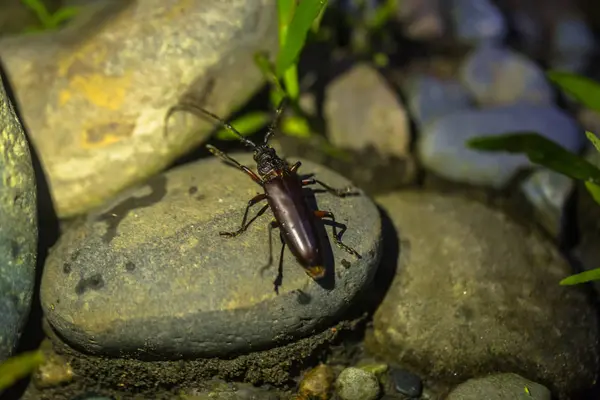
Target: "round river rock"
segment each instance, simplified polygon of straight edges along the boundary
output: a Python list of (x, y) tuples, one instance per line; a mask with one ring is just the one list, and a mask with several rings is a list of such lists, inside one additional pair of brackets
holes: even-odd
[(497, 372), (514, 372), (547, 386), (561, 398), (577, 398), (594, 384), (599, 366), (598, 346), (599, 338), (597, 314), (582, 286), (559, 286), (559, 281), (573, 272), (551, 242), (529, 227), (516, 223), (500, 211), (471, 200), (440, 194), (406, 191), (376, 197), (377, 202), (386, 210), (398, 233), (400, 246), (396, 276), (374, 316), (374, 331), (367, 336), (367, 348), (392, 363), (409, 367), (421, 376), (449, 383)]
[[(342, 198), (323, 192), (315, 184), (313, 195), (307, 189), (307, 199), (316, 201), (317, 209), (332, 211), (339, 223), (347, 226), (341, 241), (355, 249), (363, 258), (358, 259), (335, 245), (331, 239), (332, 228), (328, 223), (320, 224), (329, 273), (321, 284), (309, 279), (286, 246), (282, 264), (283, 280), (278, 295), (273, 291), (281, 249), (278, 228), (272, 232), (273, 266), (260, 273), (269, 260), (269, 223), (273, 218), (270, 210), (253, 222), (245, 233), (233, 238), (221, 237), (219, 231), (234, 231), (239, 228), (248, 200), (263, 190), (246, 175), (214, 157), (186, 165), (150, 179), (145, 185), (122, 194), (110, 204), (74, 224), (63, 235), (48, 257), (42, 280), (41, 299), (49, 324), (69, 344), (78, 349), (95, 354), (173, 359), (186, 356), (213, 357), (268, 348), (309, 334), (338, 318), (351, 303), (357, 293), (370, 284), (379, 262), (381, 226), (379, 213), (374, 203), (363, 194)], [(304, 160), (299, 174), (311, 174), (335, 188), (351, 185), (348, 180), (321, 166)], [(235, 158), (245, 165), (254, 166), (251, 154), (235, 154)], [(250, 209), (249, 220), (266, 204), (264, 200)]]

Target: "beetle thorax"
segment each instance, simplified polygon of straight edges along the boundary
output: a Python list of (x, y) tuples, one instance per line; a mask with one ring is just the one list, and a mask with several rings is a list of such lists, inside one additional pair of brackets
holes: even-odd
[(276, 153), (276, 151), (271, 146), (265, 145), (257, 148), (254, 153), (254, 159), (257, 164), (257, 169), (259, 174), (264, 177), (264, 176), (272, 174), (272, 172), (276, 171), (280, 171), (285, 168), (286, 164)]

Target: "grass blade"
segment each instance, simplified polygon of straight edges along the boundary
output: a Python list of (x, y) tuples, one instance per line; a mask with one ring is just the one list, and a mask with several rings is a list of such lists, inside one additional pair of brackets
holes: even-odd
[[(244, 136), (248, 136), (265, 127), (270, 122), (271, 116), (265, 112), (251, 112), (243, 115), (230, 123)], [(224, 128), (222, 128), (216, 132), (216, 137), (221, 140), (237, 140), (238, 137)]]
[(592, 133), (588, 131), (586, 131), (586, 136), (590, 142), (591, 142), (598, 152), (600, 152), (600, 139)]
[(547, 73), (548, 78), (557, 85), (565, 92), (573, 97), (578, 101), (588, 108), (596, 111), (600, 111), (600, 83), (586, 77), (566, 72), (556, 71), (551, 71)]
[(600, 205), (600, 186), (590, 182), (585, 182), (585, 184), (586, 188), (596, 203)]
[(531, 162), (541, 165), (575, 179), (600, 184), (600, 170), (583, 158), (570, 152), (556, 143), (536, 133), (518, 133), (514, 134), (492, 136), (473, 138), (466, 143), (471, 148), (477, 150), (526, 154)]
[(21, 379), (32, 373), (39, 365), (43, 363), (44, 359), (43, 353), (39, 350), (27, 352), (8, 359), (2, 363), (0, 363), (0, 391), (5, 389), (11, 386)]
[(294, 64), (302, 49), (305, 43), (307, 35), (314, 21), (327, 4), (327, 0), (302, 0), (299, 3), (292, 19), (289, 25), (283, 46), (280, 50), (275, 69), (277, 77), (282, 76), (289, 67)]
[(584, 283), (600, 279), (600, 268), (586, 271), (567, 277), (560, 281), (560, 285), (564, 286), (573, 285)]

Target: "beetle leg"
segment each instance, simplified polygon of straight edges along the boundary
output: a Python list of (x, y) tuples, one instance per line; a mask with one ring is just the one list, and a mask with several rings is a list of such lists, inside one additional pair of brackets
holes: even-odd
[(241, 227), (237, 231), (231, 232), (218, 232), (222, 236), (228, 237), (230, 238), (235, 237), (246, 231), (249, 226), (253, 222), (265, 212), (269, 206), (267, 203), (246, 225), (247, 215), (250, 207), (259, 201), (263, 200), (267, 196), (264, 194), (259, 194), (253, 198), (249, 201), (242, 221)]
[(291, 166), (290, 171), (293, 172), (297, 172), (301, 165), (301, 163), (302, 162), (298, 161), (293, 165)]
[[(335, 224), (337, 223), (333, 213), (328, 211), (323, 211), (317, 210), (319, 211), (314, 211), (314, 215), (318, 218), (322, 219), (325, 218), (330, 218), (333, 223), (332, 229), (333, 233), (332, 237), (337, 246), (360, 259), (363, 258), (355, 250), (341, 242), (339, 238)], [(345, 232), (345, 227), (344, 229), (341, 233)]]
[(285, 248), (286, 245), (282, 235), (280, 232), (280, 237), (282, 245), (280, 254), (280, 258), (278, 268), (278, 273), (274, 281), (273, 282), (274, 286), (274, 290), (278, 295), (279, 293), (279, 287), (281, 286), (283, 278), (283, 256)]
[(340, 197), (344, 197), (350, 195), (356, 195), (360, 193), (353, 191), (353, 187), (349, 186), (348, 187), (339, 189), (333, 188), (326, 184), (321, 181), (317, 180), (313, 178), (308, 179), (302, 180), (302, 186), (305, 186), (313, 184), (318, 184), (325, 188), (328, 192), (336, 196)]
[(261, 178), (255, 173), (247, 167), (241, 164), (237, 161), (215, 147), (211, 145), (206, 145), (206, 146), (212, 154), (220, 158), (231, 165), (238, 168), (244, 172), (252, 178), (259, 185), (263, 186), (263, 182)]
[(270, 268), (272, 264), (273, 260), (272, 253), (272, 230), (275, 228), (279, 227), (279, 223), (275, 220), (272, 220), (269, 224), (268, 228), (269, 246), (269, 259), (266, 265), (262, 267), (261, 267), (260, 271), (261, 277), (265, 270)]
[[(260, 269), (260, 275), (262, 276), (265, 270), (269, 269), (272, 266), (273, 258), (272, 229), (279, 227), (279, 223), (275, 220), (272, 220), (269, 224), (268, 228), (269, 244), (269, 259), (266, 265)], [(282, 248), (280, 256), (279, 266), (278, 270), (278, 274), (274, 282), (275, 288), (276, 293), (278, 294), (278, 288), (281, 284), (282, 278), (282, 274), (283, 252), (285, 247), (285, 243), (280, 235), (282, 242)]]

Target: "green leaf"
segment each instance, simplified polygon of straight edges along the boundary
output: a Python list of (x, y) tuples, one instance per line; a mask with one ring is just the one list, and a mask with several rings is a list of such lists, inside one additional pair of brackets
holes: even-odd
[(43, 363), (44, 359), (43, 353), (39, 350), (28, 352), (12, 357), (0, 364), (0, 391), (5, 389), (11, 386), (19, 380), (31, 374), (39, 365)]
[(516, 133), (514, 134), (480, 137), (469, 140), (467, 144), (470, 148), (485, 151), (496, 151), (512, 153), (525, 153), (531, 162), (541, 165), (575, 179), (600, 184), (600, 170), (583, 158), (570, 152), (554, 142), (536, 133)]
[(299, 96), (300, 92), (299, 84), (298, 79), (297, 67), (294, 63), (291, 67), (286, 70), (283, 77), (285, 86), (286, 87), (287, 95), (293, 100), (297, 100)]
[(295, 62), (305, 44), (307, 34), (311, 27), (314, 21), (319, 15), (321, 11), (327, 4), (327, 0), (301, 0), (298, 5), (293, 17), (289, 25), (283, 46), (280, 50), (276, 64), (276, 76), (281, 77), (287, 69)]
[(291, 21), (295, 11), (296, 7), (296, 0), (278, 0), (277, 3), (278, 18), (279, 34), (279, 47), (282, 48), (285, 42), (287, 34), (288, 27)]
[(46, 29), (50, 29), (54, 28), (51, 17), (43, 2), (40, 0), (20, 0), (24, 5), (34, 12), (44, 28)]
[(265, 77), (271, 84), (275, 88), (275, 92), (271, 92), (272, 94), (272, 99), (274, 105), (276, 106), (285, 94), (285, 92), (278, 79), (275, 73), (274, 67), (268, 58), (267, 54), (264, 52), (257, 52), (254, 57), (255, 62)]
[(560, 281), (560, 285), (566, 286), (569, 285), (574, 285), (588, 282), (600, 279), (600, 268), (586, 271), (567, 277)]
[(586, 131), (586, 136), (588, 139), (594, 146), (599, 153), (600, 151), (600, 139), (592, 133), (588, 131)]
[(547, 75), (549, 79), (560, 87), (564, 91), (588, 108), (596, 111), (600, 111), (600, 83), (583, 76), (566, 72), (554, 71), (549, 71)]
[(590, 182), (585, 182), (585, 185), (588, 191), (594, 200), (594, 201), (600, 205), (600, 186)]
[[(262, 112), (251, 112), (253, 113), (244, 114), (230, 124), (244, 136), (247, 136), (252, 134), (266, 126), (270, 121), (271, 117), (268, 113)], [(233, 140), (238, 139), (238, 136), (230, 132), (227, 129), (223, 128), (216, 132), (216, 138), (223, 140)]]
[(307, 138), (311, 136), (311, 132), (310, 127), (307, 121), (303, 118), (296, 116), (289, 116), (291, 117), (284, 118), (282, 122), (281, 129), (282, 132), (290, 136), (300, 137), (303, 138)]
[(63, 7), (56, 11), (51, 17), (52, 20), (55, 26), (57, 26), (66, 21), (72, 18), (79, 13), (79, 8), (77, 7)]
[(377, 7), (373, 16), (370, 20), (367, 21), (367, 27), (371, 30), (377, 30), (383, 27), (383, 25), (393, 17), (396, 13), (398, 6), (398, 0), (387, 0), (378, 7)]

